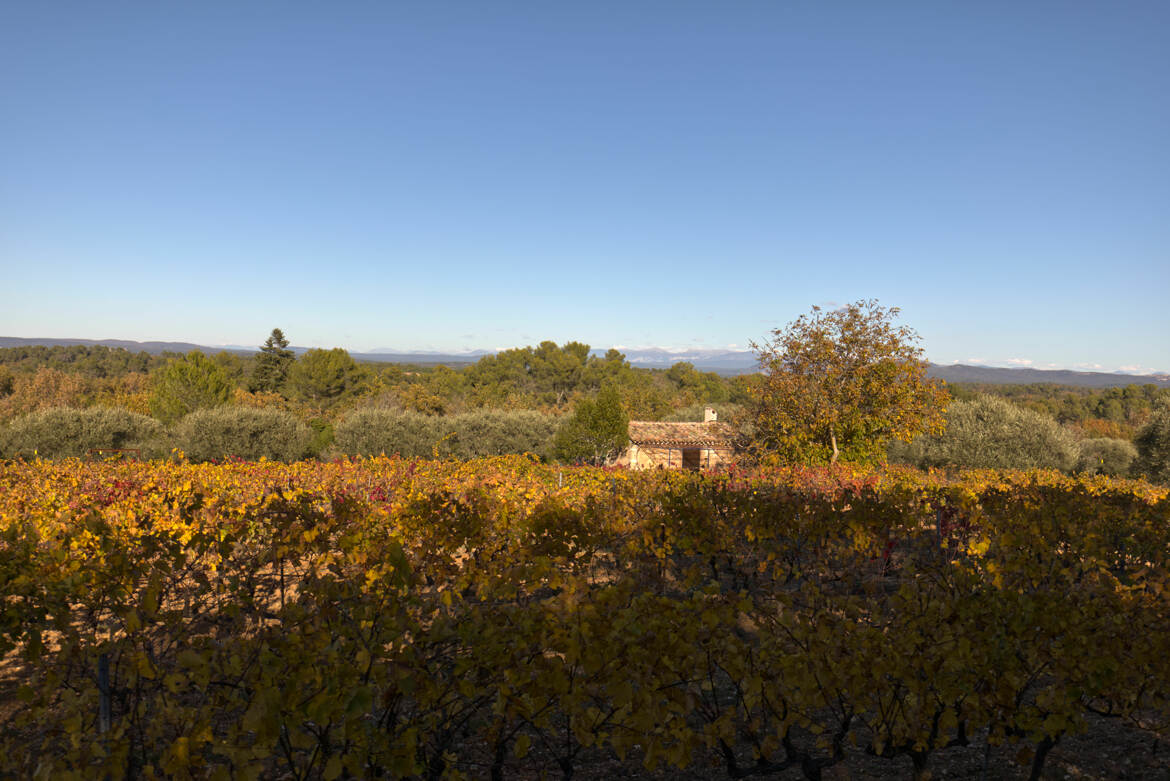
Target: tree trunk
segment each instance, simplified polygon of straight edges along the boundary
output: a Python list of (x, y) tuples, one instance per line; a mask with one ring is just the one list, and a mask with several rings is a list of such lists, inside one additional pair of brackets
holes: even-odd
[(837, 462), (839, 454), (835, 433), (831, 428), (830, 430), (830, 434), (832, 449), (832, 455), (830, 463), (831, 465)]
[(1042, 773), (1046, 758), (1051, 749), (1055, 746), (1059, 738), (1045, 737), (1037, 744), (1032, 766), (1031, 773), (1029, 777), (1030, 781), (1037, 781), (1042, 777)]
[(913, 769), (912, 774), (914, 781), (930, 781), (932, 774), (929, 768), (930, 751), (910, 751)]

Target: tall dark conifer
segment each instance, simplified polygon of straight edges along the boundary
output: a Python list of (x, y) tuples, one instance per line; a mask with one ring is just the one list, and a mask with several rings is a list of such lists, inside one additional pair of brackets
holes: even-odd
[(294, 352), (288, 349), (289, 343), (280, 328), (274, 328), (257, 355), (254, 368), (249, 383), (249, 390), (253, 391), (280, 392), (295, 358)]

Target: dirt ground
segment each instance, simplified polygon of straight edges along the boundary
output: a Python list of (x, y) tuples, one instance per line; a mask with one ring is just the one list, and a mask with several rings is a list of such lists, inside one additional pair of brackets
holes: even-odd
[[(1043, 779), (1113, 779), (1131, 781), (1167, 781), (1170, 777), (1170, 740), (1126, 724), (1122, 720), (1089, 715), (1089, 730), (1084, 734), (1065, 738), (1050, 751), (1044, 766)], [(1021, 757), (1022, 744), (1009, 744), (988, 750), (979, 735), (973, 735), (970, 746), (940, 750), (932, 756), (930, 768), (933, 779), (1012, 780), (1029, 778), (1030, 758)], [(642, 779), (692, 781), (730, 778), (719, 757), (702, 758), (683, 771), (670, 768), (647, 771), (633, 756), (622, 762), (611, 756), (587, 753), (581, 757), (572, 776), (574, 780)], [(868, 755), (860, 748), (847, 748), (844, 762), (823, 771), (823, 781), (853, 781), (907, 779), (913, 777), (910, 758), (884, 759)], [(504, 773), (506, 779), (562, 778), (560, 769), (550, 760), (542, 773), (529, 764), (521, 771)], [(799, 781), (805, 778), (798, 767), (780, 773), (753, 777), (792, 781)], [(487, 777), (487, 768), (461, 767), (473, 777)]]

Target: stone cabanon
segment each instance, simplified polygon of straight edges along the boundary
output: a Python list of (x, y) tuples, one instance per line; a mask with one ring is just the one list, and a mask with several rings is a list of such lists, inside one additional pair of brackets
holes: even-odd
[(734, 432), (731, 426), (717, 421), (715, 411), (707, 407), (704, 422), (653, 422), (631, 421), (629, 425), (630, 447), (617, 459), (616, 464), (634, 469), (649, 469), (653, 468), (707, 470), (729, 465), (735, 459)]

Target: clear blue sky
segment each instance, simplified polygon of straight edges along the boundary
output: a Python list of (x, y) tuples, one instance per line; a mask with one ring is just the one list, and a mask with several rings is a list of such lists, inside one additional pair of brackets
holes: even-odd
[(743, 347), (817, 305), (871, 298), (900, 309), (931, 360), (1170, 370), (1170, 2), (1155, 2), (329, 3), (3, 3), (0, 7), (0, 335), (180, 340), (209, 344), (259, 344), (274, 325), (304, 346), (457, 350), (578, 339), (597, 346)]

